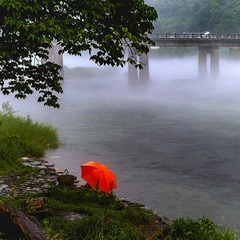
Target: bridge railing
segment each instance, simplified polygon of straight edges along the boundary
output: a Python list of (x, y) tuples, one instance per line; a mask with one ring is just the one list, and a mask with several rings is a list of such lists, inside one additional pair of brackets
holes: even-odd
[(169, 39), (190, 39), (240, 39), (240, 34), (215, 34), (197, 33), (180, 33), (182, 34), (176, 33), (166, 33), (162, 34), (156, 33), (157, 34), (152, 34), (151, 33), (150, 38)]

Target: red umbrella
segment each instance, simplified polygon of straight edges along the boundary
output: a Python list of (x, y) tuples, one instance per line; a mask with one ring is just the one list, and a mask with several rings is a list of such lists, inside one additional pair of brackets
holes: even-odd
[(98, 163), (93, 161), (90, 161), (86, 163), (81, 165), (82, 175), (81, 177), (90, 185), (92, 189), (97, 189), (103, 192), (111, 192), (112, 190), (117, 188), (116, 177), (114, 173), (112, 172), (103, 164)]

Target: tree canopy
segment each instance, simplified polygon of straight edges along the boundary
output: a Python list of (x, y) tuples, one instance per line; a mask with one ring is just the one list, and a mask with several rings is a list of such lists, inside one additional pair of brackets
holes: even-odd
[(61, 83), (60, 66), (53, 62), (49, 61), (49, 51), (54, 41), (61, 46), (60, 54), (66, 52), (70, 54), (80, 55), (84, 51), (88, 51), (91, 59), (97, 64), (102, 65), (113, 65), (122, 66), (128, 61), (140, 68), (141, 64), (134, 58), (134, 53), (131, 57), (126, 57), (125, 52), (129, 46), (137, 53), (147, 53), (149, 45), (153, 44), (148, 35), (153, 29), (153, 21), (157, 19), (157, 14), (154, 8), (144, 3), (144, 0), (123, 0), (119, 1), (111, 0), (40, 0), (0, 0), (0, 86), (2, 94), (13, 94), (18, 98), (26, 98), (28, 94), (35, 92), (39, 94), (38, 101), (50, 106), (59, 107), (58, 99), (56, 95), (63, 92)]
[(209, 31), (213, 33), (240, 33), (240, 0), (172, 0), (146, 0), (147, 3), (155, 7), (158, 13), (159, 17), (155, 23), (155, 31), (163, 33), (168, 32), (174, 33), (191, 32), (202, 32)]

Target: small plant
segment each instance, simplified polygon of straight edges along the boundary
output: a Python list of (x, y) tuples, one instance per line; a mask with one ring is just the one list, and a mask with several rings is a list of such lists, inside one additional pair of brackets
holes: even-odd
[(210, 219), (204, 217), (197, 220), (192, 219), (188, 218), (182, 218), (176, 219), (168, 230), (165, 234), (165, 237), (159, 239), (164, 240), (240, 240), (240, 237), (236, 234), (235, 233), (228, 230), (224, 229), (217, 225), (213, 223)]
[(16, 113), (13, 109), (13, 107), (8, 103), (10, 102), (4, 102), (6, 103), (2, 103), (2, 109), (1, 113), (4, 115), (14, 115)]

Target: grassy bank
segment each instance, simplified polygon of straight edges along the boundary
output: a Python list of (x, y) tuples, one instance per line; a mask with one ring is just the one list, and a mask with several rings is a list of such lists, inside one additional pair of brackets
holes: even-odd
[(0, 175), (12, 173), (21, 172), (31, 171), (31, 169), (23, 166), (21, 162), (17, 159), (24, 157), (42, 157), (47, 149), (53, 148), (57, 148), (59, 145), (57, 130), (52, 127), (52, 126), (32, 121), (30, 117), (23, 118), (23, 117), (17, 115), (12, 108), (8, 103), (4, 103), (0, 112)]
[[(187, 218), (183, 219), (176, 219), (171, 226), (161, 228), (159, 220), (151, 211), (144, 208), (137, 204), (128, 204), (124, 203), (113, 193), (108, 194), (85, 187), (78, 188), (70, 187), (55, 186), (42, 193), (26, 195), (23, 195), (16, 198), (9, 196), (0, 195), (0, 202), (9, 205), (13, 206), (22, 211), (32, 214), (31, 206), (29, 204), (29, 200), (33, 198), (46, 197), (48, 201), (45, 214), (37, 216), (45, 232), (51, 240), (119, 240), (208, 240), (235, 240), (240, 239), (236, 234), (227, 230), (221, 228), (208, 219), (204, 218), (197, 220)], [(37, 171), (32, 168), (24, 166), (19, 159), (22, 157), (42, 157), (47, 149), (58, 147), (59, 143), (56, 129), (48, 125), (33, 122), (29, 117), (25, 118), (16, 115), (11, 107), (6, 103), (0, 113), (0, 175), (15, 174), (19, 173), (25, 176), (32, 171)], [(0, 230), (0, 239), (8, 239), (3, 236)]]
[[(25, 212), (31, 212), (28, 203), (30, 197), (48, 197), (48, 212), (44, 216), (40, 215), (38, 219), (43, 227), (44, 231), (51, 240), (126, 240), (240, 240), (239, 236), (235, 233), (222, 228), (206, 218), (202, 218), (195, 220), (188, 218), (182, 218), (174, 220), (171, 226), (167, 227), (162, 227), (156, 224), (156, 219), (150, 210), (143, 208), (139, 205), (127, 205), (121, 201), (114, 193), (108, 194), (92, 190), (86, 187), (79, 188), (59, 187), (58, 186), (50, 189), (46, 192), (40, 194), (28, 196), (23, 196), (17, 199), (0, 197), (0, 201), (11, 205)], [(4, 238), (0, 238), (2, 240), (7, 240)]]

